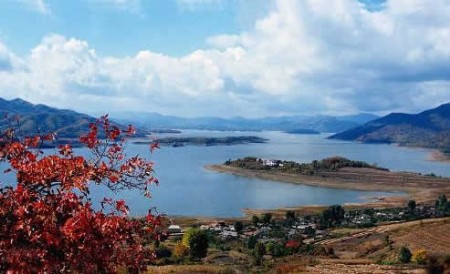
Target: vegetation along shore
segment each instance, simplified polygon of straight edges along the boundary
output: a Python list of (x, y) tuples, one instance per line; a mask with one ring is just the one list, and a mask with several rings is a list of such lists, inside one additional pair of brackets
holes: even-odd
[[(409, 199), (415, 199), (416, 201), (425, 203), (433, 201), (440, 193), (450, 194), (450, 178), (439, 177), (433, 174), (423, 174), (408, 172), (395, 172), (359, 161), (354, 161), (341, 157), (332, 157), (309, 163), (298, 163), (290, 161), (272, 160), (266, 160), (253, 157), (246, 157), (242, 159), (228, 160), (224, 164), (216, 165), (209, 165), (205, 168), (212, 171), (227, 173), (239, 176), (254, 177), (260, 179), (315, 186), (359, 190), (396, 192), (396, 191), (408, 193), (406, 196), (380, 197), (368, 201), (363, 205), (358, 206), (373, 206), (377, 207), (390, 206), (397, 206), (404, 203)], [(255, 213), (251, 210), (247, 210), (247, 213)]]

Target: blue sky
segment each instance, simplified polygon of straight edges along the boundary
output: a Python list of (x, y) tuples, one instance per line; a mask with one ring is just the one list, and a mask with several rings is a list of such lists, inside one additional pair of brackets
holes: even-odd
[(73, 1), (46, 0), (43, 8), (33, 1), (2, 0), (0, 14), (0, 32), (7, 44), (19, 53), (25, 54), (41, 41), (44, 36), (50, 33), (56, 33), (88, 41), (90, 45), (105, 55), (123, 56), (135, 54), (139, 50), (145, 49), (177, 56), (182, 56), (200, 48), (204, 48), (206, 38), (217, 33), (236, 33), (240, 32), (239, 12), (233, 1), (200, 5), (195, 5), (174, 0), (128, 1)]
[(445, 0), (428, 1), (420, 0), (275, 0), (87, 0), (70, 1), (49, 0), (0, 0), (0, 97), (9, 98), (21, 97), (34, 103), (42, 103), (91, 113), (129, 111), (145, 111), (184, 116), (246, 116), (255, 117), (300, 114), (345, 114), (361, 112), (371, 112), (381, 114), (392, 111), (418, 111), (450, 101), (450, 24), (450, 3)]

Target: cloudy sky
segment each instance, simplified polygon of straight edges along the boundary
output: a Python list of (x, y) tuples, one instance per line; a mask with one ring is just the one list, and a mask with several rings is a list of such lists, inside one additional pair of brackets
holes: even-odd
[(19, 97), (32, 102), (91, 113), (130, 111), (144, 111), (183, 116), (241, 116), (256, 117), (301, 114), (346, 114), (364, 112), (382, 114), (392, 111), (416, 112), (450, 101), (450, 0), (273, 0), (83, 0), (71, 1), (49, 0), (0, 0), (0, 97), (10, 99)]

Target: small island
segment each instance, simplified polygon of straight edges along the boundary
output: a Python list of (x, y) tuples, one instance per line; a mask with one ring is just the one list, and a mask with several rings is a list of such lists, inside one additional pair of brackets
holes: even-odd
[(181, 130), (171, 129), (150, 129), (148, 130), (150, 134), (181, 134), (182, 132)]
[(324, 187), (341, 188), (366, 191), (404, 192), (409, 195), (398, 197), (379, 197), (373, 206), (396, 206), (403, 203), (408, 199), (411, 198), (421, 202), (430, 202), (440, 193), (450, 193), (450, 178), (445, 178), (430, 174), (423, 175), (419, 173), (407, 172), (394, 172), (376, 165), (360, 161), (356, 161), (341, 157), (336, 156), (320, 160), (316, 160), (309, 163), (299, 163), (274, 159), (263, 159), (255, 157), (246, 157), (241, 159), (231, 160), (227, 160), (224, 164), (218, 165), (208, 165), (205, 169), (241, 176), (252, 177), (267, 180)]
[(310, 135), (316, 135), (320, 134), (320, 132), (312, 129), (298, 128), (296, 129), (295, 129), (284, 131), (284, 132), (289, 134)]
[[(245, 144), (258, 143), (265, 143), (269, 140), (267, 139), (255, 136), (229, 136), (225, 137), (166, 137), (156, 140), (157, 144), (178, 147), (189, 145), (206, 146), (231, 145)], [(142, 144), (146, 145), (156, 142), (154, 141), (135, 141), (134, 144)]]

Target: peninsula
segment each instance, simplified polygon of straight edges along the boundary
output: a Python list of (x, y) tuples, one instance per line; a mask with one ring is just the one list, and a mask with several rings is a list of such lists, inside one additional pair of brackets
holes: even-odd
[(414, 199), (419, 202), (429, 202), (434, 200), (441, 193), (450, 194), (450, 178), (444, 178), (436, 176), (432, 174), (423, 175), (419, 173), (405, 172), (394, 172), (364, 162), (351, 160), (341, 157), (332, 157), (309, 163), (298, 163), (289, 161), (262, 159), (254, 157), (246, 157), (246, 158), (234, 160), (229, 160), (220, 165), (207, 165), (206, 169), (214, 171), (249, 177), (282, 182), (324, 187), (341, 188), (368, 191), (383, 191), (394, 192), (398, 191), (407, 193), (407, 196), (400, 197), (378, 198), (376, 203), (371, 206), (396, 206), (403, 203), (408, 199)]
[(255, 136), (228, 136), (226, 137), (166, 137), (158, 139), (155, 141), (150, 140), (146, 141), (135, 141), (134, 144), (150, 144), (156, 142), (161, 145), (167, 145), (177, 147), (188, 145), (207, 146), (230, 145), (246, 144), (255, 143), (264, 143), (268, 141), (268, 139), (263, 138)]

